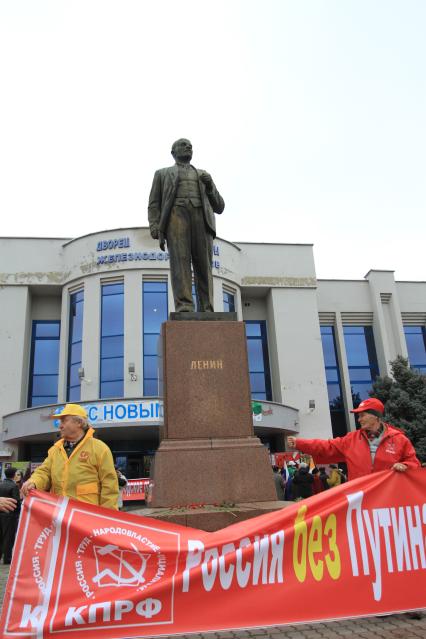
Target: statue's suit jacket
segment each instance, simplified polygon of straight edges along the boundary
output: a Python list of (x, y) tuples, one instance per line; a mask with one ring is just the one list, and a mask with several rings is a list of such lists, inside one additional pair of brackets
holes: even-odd
[[(167, 228), (171, 211), (175, 201), (179, 178), (178, 165), (157, 170), (154, 177), (149, 199), (148, 212), (148, 217), (150, 229), (157, 227), (159, 231), (167, 237)], [(216, 235), (216, 229), (214, 213), (220, 214), (224, 211), (225, 204), (223, 199), (213, 184), (211, 193), (207, 193), (205, 185), (199, 177), (204, 171), (193, 168), (197, 171), (200, 193), (206, 226), (214, 238)]]

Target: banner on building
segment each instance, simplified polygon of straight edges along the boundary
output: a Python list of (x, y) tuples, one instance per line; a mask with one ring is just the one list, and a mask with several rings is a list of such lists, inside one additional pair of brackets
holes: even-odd
[(352, 481), (286, 508), (209, 533), (121, 512), (103, 509), (34, 490), (25, 501), (2, 613), (1, 636), (46, 639), (106, 639), (233, 629), (381, 614), (426, 607), (426, 469), (415, 469), (402, 474), (385, 471)]
[(140, 478), (138, 479), (128, 479), (127, 484), (122, 490), (122, 495), (123, 501), (140, 500), (144, 500), (145, 498), (147, 488), (150, 482), (150, 479), (144, 478)]

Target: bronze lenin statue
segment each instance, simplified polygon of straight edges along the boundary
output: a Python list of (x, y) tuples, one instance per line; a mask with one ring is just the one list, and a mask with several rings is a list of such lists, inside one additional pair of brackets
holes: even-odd
[(199, 312), (213, 311), (213, 289), (212, 266), (213, 240), (216, 234), (214, 213), (222, 214), (225, 204), (211, 177), (207, 172), (197, 169), (190, 163), (192, 158), (192, 145), (188, 139), (180, 139), (173, 143), (171, 152), (175, 162), (174, 166), (157, 170), (154, 177), (149, 199), (148, 214), (151, 237), (159, 240), (160, 248), (164, 251), (166, 242), (170, 258), (171, 278), (176, 312), (189, 312), (193, 310), (191, 262), (193, 268), (195, 285)]

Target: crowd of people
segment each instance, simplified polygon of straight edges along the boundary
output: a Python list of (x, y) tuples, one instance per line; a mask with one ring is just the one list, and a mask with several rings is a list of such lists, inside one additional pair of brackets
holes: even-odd
[(339, 485), (347, 481), (344, 471), (335, 464), (330, 464), (327, 468), (323, 466), (318, 468), (315, 466), (311, 469), (306, 462), (289, 461), (281, 469), (277, 466), (273, 466), (274, 478), (278, 500), (295, 501), (309, 497)]

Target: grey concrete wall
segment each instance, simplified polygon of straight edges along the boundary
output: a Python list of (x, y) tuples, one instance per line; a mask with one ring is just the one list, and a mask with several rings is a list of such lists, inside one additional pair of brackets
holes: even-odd
[(409, 312), (426, 313), (426, 308), (425, 300), (426, 298), (426, 282), (396, 282), (395, 284), (401, 312)]
[(0, 238), (0, 284), (14, 285), (23, 284), (33, 284), (60, 285), (63, 280), (62, 244), (66, 240), (43, 238)]
[(2, 311), (0, 315), (0, 332), (1, 354), (2, 363), (0, 367), (0, 398), (1, 406), (0, 411), (1, 415), (18, 409), (23, 408), (22, 401), (25, 396), (27, 389), (28, 366), (31, 336), (30, 332), (31, 298), (27, 287), (21, 286), (0, 287), (0, 307)]
[(368, 282), (364, 281), (323, 280), (318, 280), (317, 292), (318, 308), (319, 312), (343, 312), (368, 312), (372, 311), (370, 293)]
[(61, 294), (53, 296), (39, 296), (32, 293), (32, 310), (31, 314), (32, 320), (61, 320), (61, 311), (62, 303)]
[(248, 297), (243, 293), (242, 297), (243, 317), (244, 320), (267, 320), (267, 295), (263, 298)]
[(31, 300), (28, 287), (24, 286), (9, 286), (0, 288), (0, 328), (1, 362), (0, 371), (0, 417), (10, 412), (22, 409), (26, 406), (28, 387), (28, 373), (31, 337)]
[[(278, 401), (298, 409), (300, 418), (300, 432), (302, 437), (326, 437), (331, 435), (331, 426), (326, 383), (315, 290), (289, 289), (271, 289), (269, 305), (270, 323), (274, 322), (275, 343), (273, 347), (276, 351), (274, 369), (278, 368), (281, 397)], [(309, 400), (315, 400), (315, 409), (311, 411), (309, 407)]]
[(237, 243), (241, 250), (240, 264), (241, 284), (245, 286), (275, 286), (298, 287), (316, 286), (315, 268), (313, 256), (312, 245), (269, 244), (265, 245), (252, 243)]

